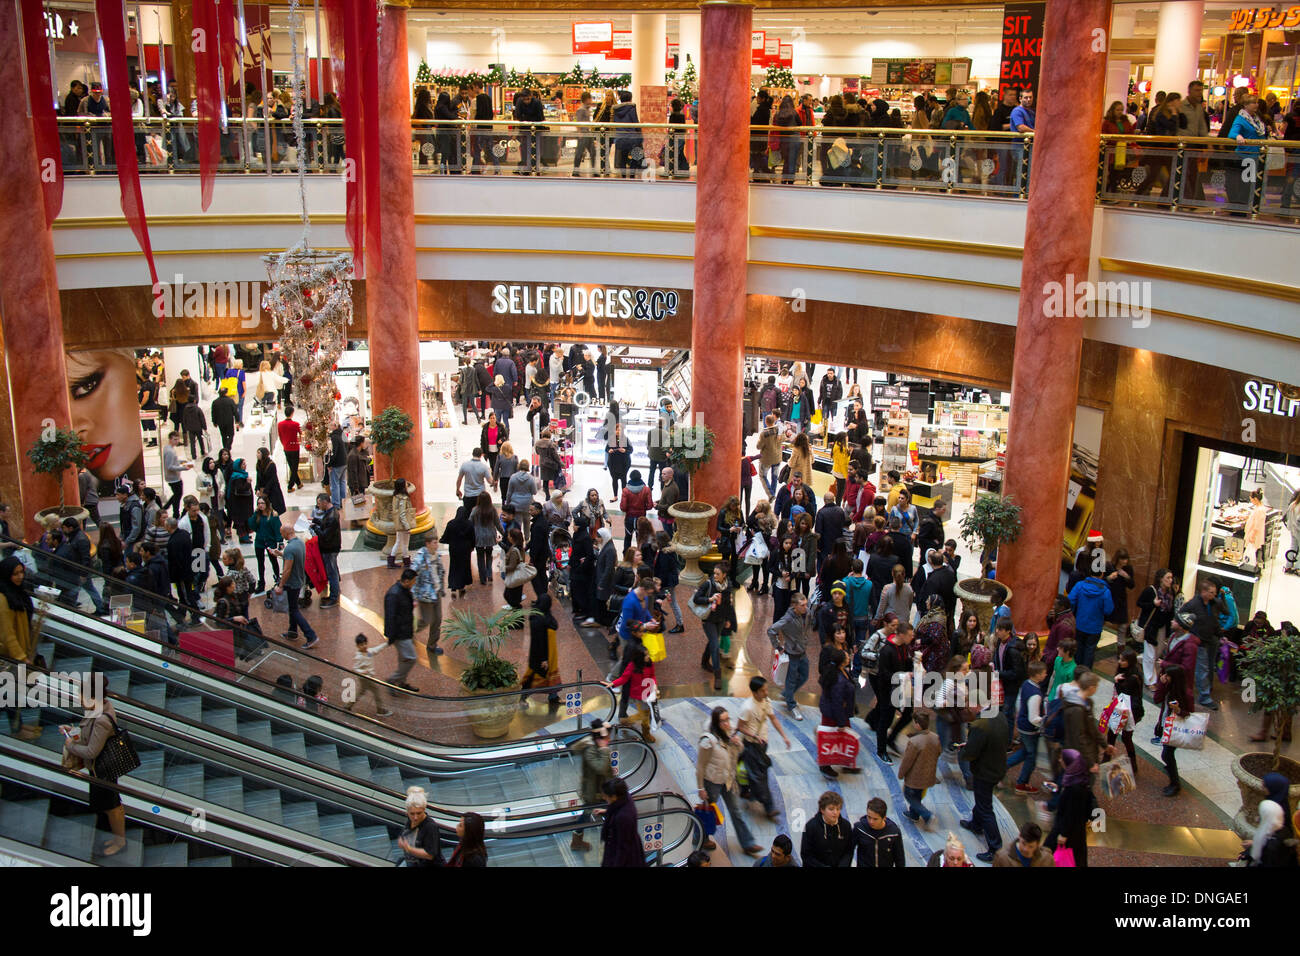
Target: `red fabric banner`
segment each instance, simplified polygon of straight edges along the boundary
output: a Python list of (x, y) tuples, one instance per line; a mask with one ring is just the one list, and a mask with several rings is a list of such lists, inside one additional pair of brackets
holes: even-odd
[(336, 74), (338, 81), (338, 95), (342, 111), (346, 158), (349, 167), (345, 172), (346, 233), (353, 252), (355, 278), (364, 278), (365, 218), (365, 191), (363, 187), (364, 159), (362, 120), (361, 65), (358, 44), (358, 26), (355, 6), (342, 0), (328, 0), (327, 12), (331, 57), (335, 62), (342, 58), (341, 68)]
[(30, 105), (46, 215), (48, 225), (56, 219), (61, 209), (63, 194), (63, 179), (62, 156), (57, 119), (54, 109), (54, 96), (48, 46), (45, 36), (46, 23), (42, 0), (21, 0), (21, 12)]
[(228, 96), (232, 91), (237, 97), (238, 91), (237, 83), (239, 51), (236, 0), (217, 0), (216, 17), (218, 38), (217, 47), (220, 57), (222, 81)]
[[(197, 130), (202, 210), (207, 212), (212, 198), (216, 171), (220, 161), (220, 114), (221, 106), (220, 87), (221, 59), (217, 12), (214, 0), (197, 0), (193, 9), (195, 27), (200, 31), (201, 44), (194, 51), (196, 74), (196, 93), (198, 117)], [(178, 37), (179, 42), (187, 42), (186, 37)]]
[(126, 26), (123, 0), (96, 0), (95, 7), (99, 33), (103, 45), (114, 148), (121, 194), (121, 204), (124, 215), (146, 258), (155, 295), (160, 294), (160, 287), (148, 232), (140, 183), (138, 161), (135, 145), (126, 50)]

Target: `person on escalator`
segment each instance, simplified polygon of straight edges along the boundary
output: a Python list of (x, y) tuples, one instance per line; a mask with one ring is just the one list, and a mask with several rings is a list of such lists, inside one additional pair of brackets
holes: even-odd
[(398, 838), (398, 845), (404, 855), (402, 865), (408, 867), (440, 867), (445, 865), (441, 852), (439, 834), (436, 824), (427, 814), (427, 796), (424, 788), (414, 786), (407, 789), (405, 810), (409, 825)]
[(602, 785), (602, 796), (608, 806), (595, 812), (603, 816), (601, 838), (604, 845), (601, 867), (647, 867), (645, 853), (639, 831), (637, 809), (630, 797), (626, 781), (615, 776)]
[(447, 864), (450, 867), (487, 867), (488, 858), (485, 842), (485, 822), (480, 814), (473, 812), (466, 812), (458, 822), (456, 830), (459, 841)]
[[(587, 805), (602, 803), (602, 788), (614, 775), (612, 756), (610, 748), (610, 727), (600, 717), (592, 721), (591, 736), (573, 744), (571, 748), (580, 758), (580, 779), (578, 791), (581, 804)], [(574, 831), (570, 846), (573, 851), (588, 852), (593, 848), (583, 837), (585, 830), (581, 828)], [(594, 813), (589, 810), (583, 812), (580, 823), (594, 819)]]

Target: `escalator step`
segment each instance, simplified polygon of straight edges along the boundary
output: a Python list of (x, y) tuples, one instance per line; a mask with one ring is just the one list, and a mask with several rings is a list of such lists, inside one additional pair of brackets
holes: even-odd
[(43, 846), (52, 851), (84, 861), (90, 861), (95, 839), (95, 817), (91, 815), (79, 815), (71, 817), (50, 817), (47, 822)]
[(126, 837), (127, 841), (125, 848), (118, 853), (110, 857), (96, 856), (96, 860), (101, 866), (121, 868), (130, 868), (142, 866), (144, 855), (144, 848), (142, 840), (144, 832), (142, 828), (128, 825)]
[(306, 758), (316, 764), (336, 771), (341, 769), (337, 748), (329, 744), (322, 744), (306, 747)]
[(389, 790), (404, 793), (405, 789), (402, 776), (397, 767), (393, 766), (386, 766), (377, 768), (372, 768), (368, 777), (377, 785)]
[(202, 699), (196, 695), (185, 694), (170, 696), (167, 700), (167, 710), (170, 715), (192, 723), (203, 723)]
[(50, 669), (55, 671), (87, 673), (93, 669), (93, 658), (87, 655), (74, 654), (66, 657), (57, 657), (55, 664)]
[(272, 735), (272, 747), (277, 753), (303, 760), (307, 759), (307, 751), (304, 738), (301, 733), (287, 732)]
[(322, 838), (330, 842), (350, 847), (354, 847), (356, 843), (356, 836), (353, 818), (349, 813), (331, 813), (319, 817), (319, 831)]
[(233, 865), (231, 856), (226, 855), (212, 856), (199, 857), (189, 860), (187, 866), (190, 867), (230, 867)]
[(283, 822), (286, 827), (290, 827), (298, 832), (314, 835), (321, 835), (317, 804), (307, 801), (287, 804), (283, 808)]
[(267, 822), (279, 824), (283, 822), (280, 792), (272, 789), (262, 789), (258, 790), (246, 790), (243, 797), (244, 811), (250, 815)]
[(146, 683), (132, 684), (131, 695), (140, 702), (159, 710), (167, 710), (166, 691), (165, 683)]
[(104, 673), (110, 692), (126, 696), (131, 696), (130, 689), (132, 674), (128, 669), (105, 669)]
[(238, 729), (238, 735), (247, 741), (269, 749), (273, 746), (270, 722), (266, 720), (248, 720), (239, 722)]
[(204, 798), (211, 803), (224, 808), (240, 811), (244, 810), (244, 801), (245, 785), (242, 777), (234, 775), (209, 776), (205, 783)]
[(198, 763), (185, 762), (169, 764), (166, 768), (164, 784), (168, 789), (200, 798), (204, 797), (205, 793), (204, 766)]
[(210, 728), (231, 734), (238, 734), (238, 714), (234, 708), (222, 707), (208, 707), (203, 709), (202, 723)]
[(38, 842), (45, 831), (49, 808), (48, 800), (33, 800), (0, 802), (0, 834), (28, 844)]
[(185, 867), (189, 866), (188, 851), (188, 845), (182, 842), (177, 842), (166, 844), (156, 844), (144, 847), (143, 865), (151, 867)]
[(396, 847), (394, 834), (384, 827), (377, 825), (355, 827), (355, 846), (360, 851), (381, 858), (391, 858)]
[(137, 745), (138, 754), (142, 765), (131, 773), (132, 778), (149, 782), (161, 786), (164, 778), (164, 752), (158, 749), (144, 749)]
[(362, 755), (352, 755), (339, 758), (339, 768), (340, 772), (352, 777), (368, 781), (371, 777), (371, 766), (368, 758)]

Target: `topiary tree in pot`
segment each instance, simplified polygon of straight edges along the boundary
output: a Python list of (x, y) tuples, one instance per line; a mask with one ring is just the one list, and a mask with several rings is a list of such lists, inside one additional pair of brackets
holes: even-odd
[(46, 508), (37, 513), (37, 521), (49, 513), (57, 513), (61, 517), (75, 517), (84, 522), (89, 515), (83, 508), (66, 506), (63, 484), (63, 473), (69, 469), (76, 469), (89, 462), (89, 457), (83, 448), (80, 436), (74, 430), (57, 428), (50, 423), (26, 452), (35, 473), (53, 476), (59, 488), (59, 502), (57, 508)]
[(511, 692), (519, 689), (520, 681), (517, 666), (498, 655), (500, 649), (512, 631), (520, 629), (536, 611), (530, 608), (499, 610), (489, 617), (461, 610), (455, 611), (443, 626), (443, 634), (451, 639), (453, 646), (467, 649), (471, 661), (460, 677), (461, 687), (471, 696), (500, 695), (468, 708), (469, 721), (475, 734), (485, 740), (505, 736), (516, 711), (516, 700)]
[(377, 452), (388, 459), (390, 478), (374, 481), (367, 490), (376, 499), (371, 519), (375, 526), (386, 535), (392, 535), (394, 531), (392, 506), (393, 486), (392, 476), (395, 472), (395, 455), (411, 439), (416, 424), (405, 411), (391, 404), (372, 419), (369, 430), (369, 437)]
[[(713, 544), (709, 531), (709, 523), (717, 513), (717, 508), (709, 502), (692, 499), (680, 501), (670, 506), (669, 511), (676, 525), (672, 548), (686, 563), (679, 579), (685, 584), (693, 586), (705, 577), (698, 564), (700, 558), (711, 550)], [(688, 477), (690, 492), (694, 489), (694, 475), (712, 459), (715, 445), (715, 433), (705, 425), (678, 426), (671, 428), (668, 437), (670, 449), (666, 463), (676, 472), (685, 473)]]
[(1293, 809), (1300, 798), (1300, 763), (1281, 754), (1283, 738), (1289, 736), (1293, 714), (1300, 705), (1300, 634), (1291, 624), (1284, 624), (1282, 630), (1275, 634), (1255, 638), (1242, 652), (1238, 663), (1242, 681), (1242, 693), (1252, 712), (1264, 715), (1263, 734), (1267, 734), (1271, 726), (1275, 735), (1272, 752), (1245, 753), (1235, 758), (1231, 767), (1242, 797), (1242, 807), (1233, 820), (1234, 829), (1243, 837), (1249, 837), (1259, 820), (1258, 805), (1266, 793), (1262, 780), (1266, 774), (1276, 772), (1286, 777), (1290, 785), (1290, 801)]
[[(986, 558), (995, 554), (1000, 544), (1016, 541), (1023, 528), (1021, 508), (1008, 496), (986, 494), (978, 496), (959, 521), (959, 529), (962, 539), (972, 546), (982, 548), (981, 567)], [(1009, 602), (1012, 592), (1005, 584), (987, 579), (981, 575), (959, 581), (955, 589), (958, 596), (962, 598), (964, 609), (976, 613), (982, 628), (987, 630), (990, 625), (995, 604)]]

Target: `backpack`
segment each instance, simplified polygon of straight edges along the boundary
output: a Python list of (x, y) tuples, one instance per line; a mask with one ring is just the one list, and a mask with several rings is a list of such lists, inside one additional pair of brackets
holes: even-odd
[(1225, 610), (1217, 616), (1222, 631), (1226, 631), (1237, 626), (1239, 619), (1238, 609), (1232, 591), (1226, 587), (1219, 592), (1224, 599)]
[(1063, 696), (1059, 695), (1048, 702), (1041, 728), (1041, 732), (1044, 738), (1053, 741), (1062, 742), (1064, 738), (1064, 710), (1067, 702)]
[(760, 395), (760, 405), (764, 414), (771, 413), (777, 410), (779, 399), (779, 390), (773, 385), (769, 385), (764, 387)]

